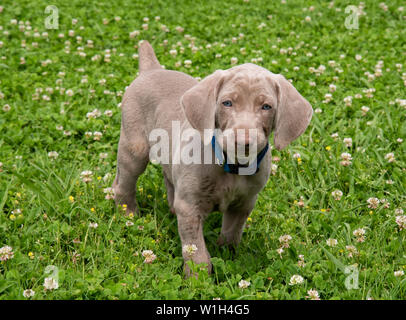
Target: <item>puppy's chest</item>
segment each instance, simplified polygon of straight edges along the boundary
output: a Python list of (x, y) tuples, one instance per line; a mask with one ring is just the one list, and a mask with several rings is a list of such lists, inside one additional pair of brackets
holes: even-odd
[(216, 200), (216, 206), (218, 206), (219, 210), (222, 211), (226, 210), (230, 205), (235, 205), (242, 204), (261, 190), (249, 178), (238, 176), (231, 176), (219, 180), (216, 184), (216, 191), (217, 195)]

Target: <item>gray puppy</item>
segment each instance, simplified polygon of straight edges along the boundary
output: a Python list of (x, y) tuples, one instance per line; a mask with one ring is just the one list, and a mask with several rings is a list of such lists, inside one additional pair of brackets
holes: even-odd
[[(177, 215), (178, 227), (183, 249), (190, 245), (192, 250), (182, 250), (185, 261), (191, 259), (196, 263), (205, 263), (211, 272), (210, 255), (206, 248), (203, 232), (203, 223), (208, 214), (217, 209), (224, 214), (219, 244), (235, 245), (239, 243), (246, 220), (253, 209), (259, 192), (263, 189), (270, 175), (271, 153), (268, 149), (269, 135), (274, 131), (274, 145), (280, 151), (305, 131), (311, 119), (313, 111), (311, 106), (284, 77), (253, 64), (245, 64), (226, 70), (219, 70), (199, 82), (187, 74), (163, 69), (159, 63), (151, 46), (147, 41), (142, 41), (139, 50), (139, 75), (126, 90), (122, 104), (122, 120), (118, 154), (117, 173), (113, 186), (117, 204), (127, 204), (127, 212), (138, 212), (135, 196), (137, 179), (144, 171), (150, 159), (151, 151), (155, 142), (151, 141), (150, 135), (153, 130), (159, 128), (165, 130), (173, 138), (173, 121), (178, 121), (181, 133), (192, 128), (199, 134), (203, 161), (203, 153), (212, 157), (211, 161), (202, 163), (185, 163), (172, 161), (188, 141), (180, 141), (176, 147), (169, 148), (166, 153), (170, 161), (162, 165), (168, 200), (171, 211)], [(246, 150), (252, 147), (259, 151), (253, 156), (254, 171), (249, 174), (239, 174), (239, 170), (248, 167), (240, 164), (240, 160), (246, 156)], [(227, 143), (230, 131), (236, 136), (234, 149), (245, 150), (243, 157), (222, 150), (229, 150)], [(203, 139), (208, 129), (220, 129), (223, 134), (211, 139)], [(238, 135), (238, 130), (251, 131), (255, 134)], [(186, 266), (186, 271), (189, 276), (191, 271)], [(228, 159), (234, 159), (234, 163), (228, 163)]]

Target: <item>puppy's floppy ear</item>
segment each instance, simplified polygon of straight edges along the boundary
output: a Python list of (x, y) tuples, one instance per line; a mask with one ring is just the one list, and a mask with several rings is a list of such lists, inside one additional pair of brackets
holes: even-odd
[(275, 75), (276, 77), (278, 96), (278, 105), (274, 127), (274, 144), (277, 150), (281, 150), (303, 133), (309, 124), (313, 114), (313, 110), (309, 102), (304, 98), (300, 94), (293, 86), (290, 82), (285, 79), (282, 75)]
[(215, 73), (205, 78), (193, 87), (186, 91), (181, 98), (181, 103), (187, 119), (193, 127), (199, 131), (203, 138), (204, 129), (214, 129), (217, 98), (218, 94), (224, 79), (224, 70), (217, 70)]

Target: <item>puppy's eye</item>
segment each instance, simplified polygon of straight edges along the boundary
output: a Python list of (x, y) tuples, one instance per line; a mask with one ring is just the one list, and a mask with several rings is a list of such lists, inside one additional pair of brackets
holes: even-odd
[(232, 102), (229, 100), (222, 102), (223, 105), (227, 107), (231, 107), (232, 106)]
[(262, 107), (263, 110), (268, 110), (273, 109), (271, 108), (273, 107), (268, 104), (264, 104)]

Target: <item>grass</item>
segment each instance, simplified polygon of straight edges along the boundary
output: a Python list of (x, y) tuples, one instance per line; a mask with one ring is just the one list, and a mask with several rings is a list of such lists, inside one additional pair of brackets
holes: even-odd
[[(406, 7), (401, 11), (402, 1), (389, 1), (386, 9), (376, 1), (365, 1), (364, 15), (359, 16), (359, 29), (347, 30), (345, 8), (355, 3), (336, 0), (332, 6), (326, 1), (197, 1), (53, 1), (59, 11), (59, 30), (46, 30), (44, 26), (46, 1), (20, 0), (17, 5), (7, 0), (0, 15), (0, 98), (0, 247), (11, 246), (15, 257), (0, 263), (0, 299), (24, 299), (23, 290), (35, 290), (34, 299), (269, 299), (305, 299), (310, 289), (317, 290), (321, 299), (406, 299), (406, 277), (393, 274), (406, 268), (405, 233), (396, 222), (396, 216), (402, 216), (406, 201), (405, 148), (406, 129), (405, 104), (406, 64), (406, 45), (404, 34)], [(317, 110), (307, 131), (284, 151), (271, 150), (278, 168), (260, 195), (243, 235), (241, 244), (235, 254), (216, 245), (221, 223), (221, 213), (211, 214), (205, 224), (206, 243), (213, 259), (214, 271), (210, 277), (202, 273), (199, 279), (185, 279), (176, 219), (169, 211), (160, 167), (150, 164), (138, 184), (141, 215), (128, 218), (105, 197), (104, 188), (110, 187), (114, 177), (121, 117), (119, 105), (124, 91), (137, 74), (136, 46), (141, 39), (150, 40), (162, 65), (202, 78), (216, 70), (229, 68), (232, 56), (238, 58), (238, 63), (255, 61), (275, 73), (283, 73)], [(354, 265), (358, 273), (358, 288), (348, 289), (344, 283), (349, 275), (343, 269)], [(152, 250), (158, 258), (151, 264), (143, 264), (142, 250)], [(44, 290), (44, 278), (58, 278), (59, 289)], [(280, 256), (276, 250), (282, 246), (278, 238), (287, 234), (293, 238)], [(80, 175), (85, 169), (93, 172), (91, 183), (83, 183)], [(349, 167), (340, 164), (344, 151), (353, 155)], [(370, 209), (367, 200), (374, 197), (388, 200)], [(362, 227), (365, 231), (365, 241), (359, 242), (353, 232)], [(292, 275), (302, 275), (303, 284), (289, 285)], [(89, 119), (85, 115), (95, 109), (102, 111), (100, 117)], [(331, 194), (335, 189), (343, 192), (341, 199), (336, 201)], [(237, 285), (241, 279), (251, 282), (244, 290)], [(348, 245), (354, 246), (358, 252), (349, 258)], [(100, 141), (85, 133), (102, 132)], [(352, 138), (352, 147), (345, 146), (343, 138)], [(336, 246), (328, 246), (327, 239), (337, 239)], [(384, 156), (394, 152), (395, 161), (391, 162)], [(300, 254), (304, 256), (305, 267), (299, 267)], [(48, 273), (47, 265), (58, 267), (52, 274)], [(351, 105), (346, 106), (344, 98), (353, 96)], [(327, 93), (333, 94), (330, 102), (323, 102)], [(185, 68), (184, 60), (192, 60), (191, 68)], [(132, 38), (128, 34), (139, 29), (140, 34)], [(47, 154), (52, 151), (59, 153), (56, 159)], [(98, 228), (90, 228), (88, 223), (98, 223)], [(174, 47), (177, 51), (176, 57), (169, 53)], [(330, 92), (330, 84), (336, 85), (336, 91)], [(370, 109), (363, 115), (363, 105)], [(163, 32), (162, 23), (170, 30)], [(112, 117), (103, 113), (112, 110)]]

